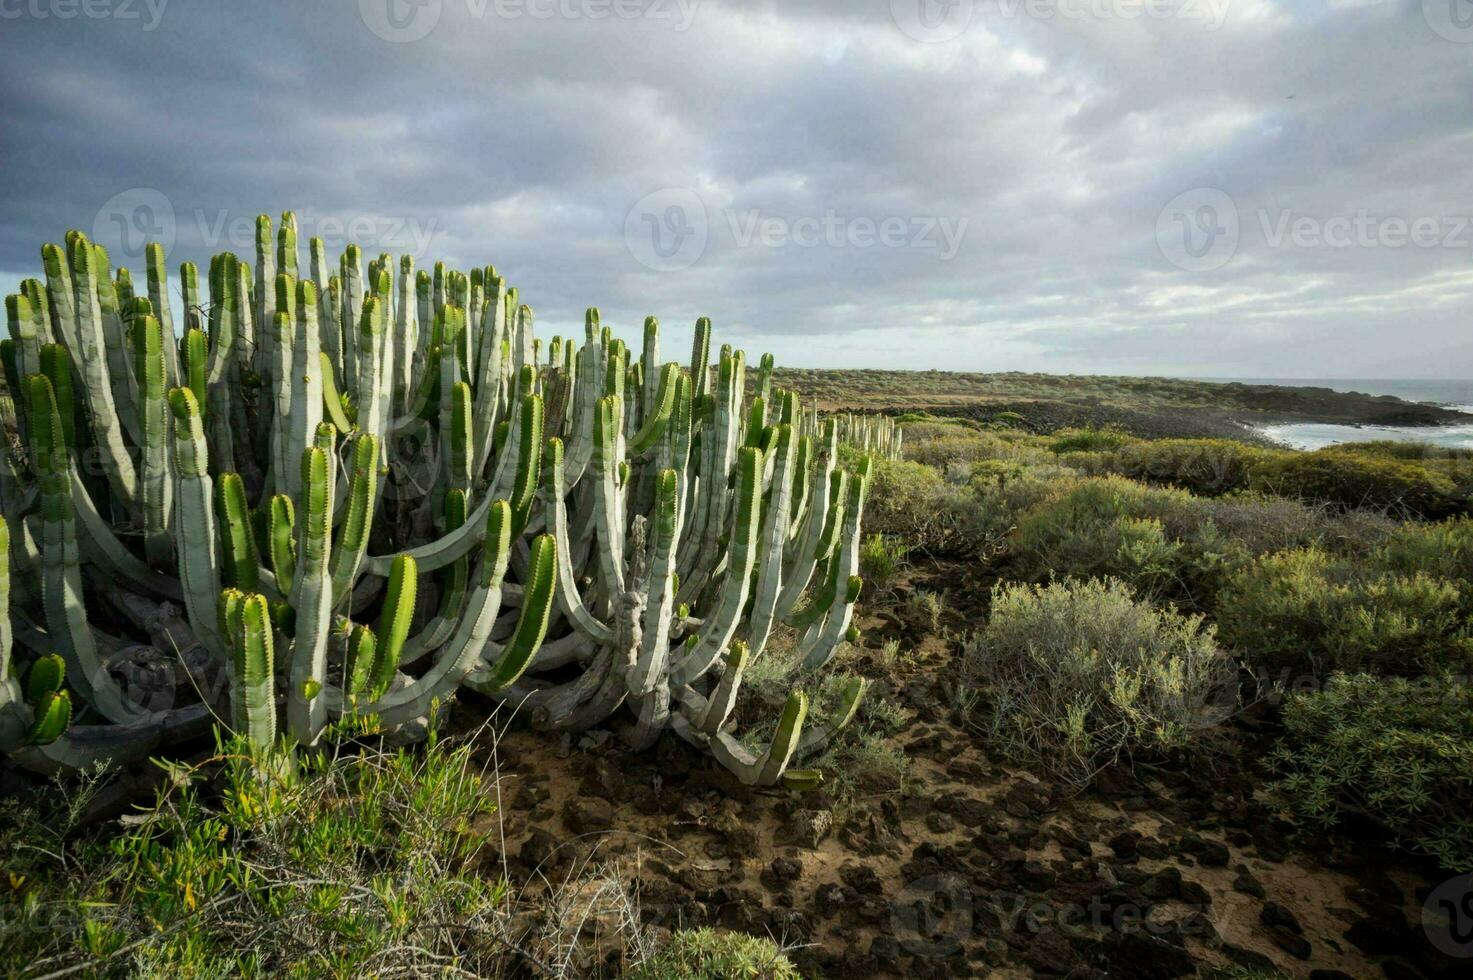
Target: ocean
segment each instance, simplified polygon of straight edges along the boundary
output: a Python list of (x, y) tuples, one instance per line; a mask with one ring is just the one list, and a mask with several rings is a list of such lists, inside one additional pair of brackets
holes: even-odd
[(1258, 430), (1269, 439), (1296, 449), (1315, 449), (1339, 443), (1385, 440), (1427, 443), (1442, 446), (1473, 449), (1473, 380), (1421, 379), (1301, 379), (1279, 378), (1202, 378), (1198, 380), (1289, 386), (1322, 387), (1337, 391), (1392, 396), (1415, 402), (1427, 402), (1469, 413), (1468, 424), (1427, 427), (1364, 426), (1306, 423), (1265, 426)]

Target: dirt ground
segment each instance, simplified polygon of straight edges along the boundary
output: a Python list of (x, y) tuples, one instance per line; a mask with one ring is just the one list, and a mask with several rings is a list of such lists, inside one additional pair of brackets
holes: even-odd
[[(673, 738), (638, 756), (601, 732), (566, 739), (511, 726), (498, 745), (505, 853), (489, 859), (513, 880), (567, 895), (566, 881), (586, 880), (590, 868), (610, 869), (638, 899), (642, 920), (662, 928), (710, 924), (779, 939), (806, 976), (1203, 977), (1234, 966), (1308, 977), (1466, 977), (1468, 963), (1437, 954), (1420, 927), (1421, 902), (1446, 874), (1352, 835), (1334, 847), (1298, 833), (1266, 798), (1261, 758), (1269, 743), (1252, 712), (1237, 720), (1212, 762), (1107, 772), (1076, 797), (992, 757), (984, 734), (960, 723), (945, 690), (956, 646), (946, 635), (916, 636), (873, 608), (861, 620), (868, 650), (901, 635), (912, 654), (896, 674), (867, 657), (872, 697), (888, 697), (905, 707), (909, 722), (894, 738), (911, 761), (906, 785), (837, 805), (821, 792), (745, 789), (710, 760)], [(986, 595), (985, 583), (966, 582), (966, 566), (915, 567), (898, 589), (947, 587), (948, 609), (941, 633), (956, 636), (981, 620), (965, 597)], [(610, 915), (584, 909), (587, 931), (618, 928)], [(462, 705), (459, 725), (480, 724), (485, 706)], [(590, 969), (618, 972), (617, 952)]]

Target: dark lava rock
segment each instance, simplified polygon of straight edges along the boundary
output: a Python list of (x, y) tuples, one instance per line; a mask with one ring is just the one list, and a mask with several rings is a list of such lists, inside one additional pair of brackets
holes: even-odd
[(884, 889), (882, 881), (876, 871), (870, 865), (852, 864), (841, 868), (839, 872), (840, 877), (849, 888), (862, 895), (875, 895), (882, 894)]
[(832, 828), (832, 816), (828, 810), (799, 810), (791, 815), (785, 827), (785, 835), (788, 840), (805, 847), (816, 847), (828, 834)]
[(798, 880), (802, 877), (802, 867), (800, 863), (788, 858), (778, 857), (773, 859), (760, 876), (762, 881), (772, 887), (780, 887), (786, 883)]
[(851, 897), (844, 888), (836, 884), (821, 885), (815, 892), (813, 903), (815, 910), (821, 918), (829, 918), (849, 903)]
[(872, 939), (869, 950), (869, 954), (874, 960), (878, 968), (892, 973), (899, 971), (900, 946), (893, 937), (878, 935)]
[(1138, 855), (1138, 849), (1142, 838), (1138, 832), (1131, 830), (1125, 830), (1111, 838), (1108, 845), (1118, 858), (1125, 860), (1135, 859)]
[(1014, 784), (1004, 797), (1003, 808), (1009, 815), (1022, 819), (1038, 815), (1049, 807), (1049, 797), (1043, 789), (1030, 783), (1020, 782)]
[(1215, 841), (1203, 841), (1201, 849), (1195, 855), (1204, 866), (1211, 867), (1226, 867), (1231, 857), (1231, 853), (1227, 846)]
[(1137, 843), (1137, 850), (1140, 856), (1148, 859), (1159, 860), (1166, 858), (1169, 852), (1166, 846), (1156, 838), (1144, 837)]
[(1271, 901), (1265, 904), (1260, 913), (1260, 921), (1265, 925), (1271, 927), (1282, 927), (1297, 935), (1303, 933), (1302, 927), (1293, 912), (1280, 903)]
[(935, 809), (954, 817), (967, 827), (979, 827), (986, 821), (991, 811), (991, 807), (981, 800), (957, 793), (938, 798), (935, 802)]
[(1280, 925), (1270, 926), (1266, 931), (1269, 937), (1277, 946), (1298, 959), (1307, 961), (1312, 955), (1312, 944), (1300, 934)]
[(1387, 960), (1380, 964), (1383, 972), (1388, 980), (1426, 980), (1426, 976), (1421, 972), (1408, 964), (1395, 960)]
[(1057, 880), (1057, 875), (1052, 869), (1040, 862), (1032, 860), (1025, 862), (1018, 875), (1018, 879), (1027, 890), (1040, 892), (1048, 890)]
[(1377, 915), (1359, 919), (1343, 934), (1347, 940), (1367, 954), (1380, 956), (1402, 954), (1411, 950), (1416, 942), (1415, 936), (1404, 920), (1387, 916)]
[(1191, 906), (1198, 909), (1207, 909), (1212, 903), (1212, 899), (1206, 888), (1196, 881), (1191, 879), (1183, 879), (1180, 885), (1179, 896), (1182, 901)]
[(1140, 891), (1146, 898), (1156, 901), (1175, 899), (1180, 896), (1182, 880), (1181, 872), (1175, 866), (1168, 866), (1157, 872), (1141, 884)]
[(1058, 931), (1050, 929), (1031, 937), (1022, 952), (1022, 961), (1041, 973), (1062, 975), (1071, 973), (1080, 963), (1080, 959), (1065, 936)]
[(1235, 964), (1249, 970), (1272, 975), (1277, 973), (1277, 967), (1273, 960), (1267, 956), (1254, 950), (1249, 949), (1231, 944), (1225, 944), (1222, 948), (1223, 953)]
[(595, 833), (610, 829), (613, 822), (614, 812), (613, 805), (606, 799), (599, 797), (578, 796), (571, 799), (565, 804), (563, 811), (564, 822), (570, 830), (578, 834)]
[(955, 818), (946, 813), (933, 811), (926, 814), (925, 819), (926, 827), (936, 833), (948, 833), (956, 829), (957, 823)]
[(538, 827), (532, 830), (528, 839), (523, 845), (519, 854), (519, 859), (530, 868), (541, 867), (545, 869), (555, 867), (559, 864), (564, 852), (558, 849), (558, 840), (545, 829)]
[(1195, 974), (1197, 970), (1197, 963), (1190, 953), (1182, 947), (1143, 930), (1132, 930), (1128, 932), (1108, 934), (1101, 945), (1112, 968), (1111, 974), (1141, 980), (1162, 980)]
[(1354, 980), (1356, 979), (1341, 971), (1324, 969), (1316, 969), (1311, 971), (1308, 976), (1308, 980)]
[(1260, 881), (1245, 869), (1239, 872), (1233, 883), (1234, 890), (1262, 900), (1266, 895), (1266, 890)]

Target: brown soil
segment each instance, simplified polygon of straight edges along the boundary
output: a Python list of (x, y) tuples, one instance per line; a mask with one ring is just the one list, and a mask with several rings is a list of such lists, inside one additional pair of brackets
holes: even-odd
[[(872, 653), (902, 629), (880, 608), (862, 618), (873, 697), (886, 696), (906, 707), (910, 722), (894, 739), (911, 760), (907, 786), (839, 804), (822, 794), (744, 788), (699, 752), (670, 737), (650, 753), (630, 754), (604, 732), (563, 738), (510, 726), (498, 746), (506, 853), (495, 857), (513, 882), (549, 891), (595, 866), (617, 866), (627, 886), (638, 891), (644, 921), (665, 928), (709, 924), (775, 938), (788, 945), (805, 976), (1167, 977), (1205, 975), (1235, 965), (1316, 977), (1465, 977), (1460, 964), (1437, 955), (1417, 926), (1421, 897), (1446, 875), (1366, 839), (1335, 844), (1299, 834), (1267, 798), (1259, 759), (1271, 741), (1271, 722), (1242, 718), (1211, 761), (1109, 771), (1077, 797), (995, 759), (983, 734), (958, 722), (946, 693), (958, 635), (978, 621), (983, 582), (966, 582), (968, 567), (918, 567), (901, 587), (948, 588), (947, 634), (905, 638), (914, 655), (887, 674)], [(485, 704), (462, 704), (460, 725), (481, 723)], [(601, 969), (618, 973), (613, 952)]]

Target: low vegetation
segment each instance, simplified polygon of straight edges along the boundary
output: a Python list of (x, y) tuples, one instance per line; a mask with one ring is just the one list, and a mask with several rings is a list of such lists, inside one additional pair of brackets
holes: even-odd
[(1285, 739), (1272, 761), (1282, 777), (1276, 786), (1284, 803), (1310, 822), (1331, 829), (1353, 820), (1369, 820), (1381, 826), (1399, 844), (1434, 857), (1446, 869), (1461, 872), (1473, 871), (1473, 690), (1463, 683), (1383, 678), (1368, 674), (1335, 674), (1323, 690), (1290, 695), (1283, 708)]
[(1224, 716), (1207, 714), (1210, 708), (1234, 697), (1236, 670), (1200, 617), (1185, 617), (1136, 599), (1129, 588), (1117, 580), (1062, 581), (1044, 586), (999, 586), (992, 595), (990, 622), (965, 645), (963, 664), (967, 682), (986, 693), (983, 721), (989, 742), (1019, 762), (1080, 787), (1104, 767), (1135, 754), (1163, 755), (1187, 747), (1199, 730)]
[(968, 420), (916, 416), (905, 427), (905, 461), (880, 463), (875, 486), (894, 489), (875, 509), (884, 531), (916, 552), (967, 557), (998, 583), (987, 600), (989, 619), (963, 646), (968, 706), (988, 739), (1013, 758), (1079, 785), (1116, 760), (1190, 751), (1206, 730), (1230, 717), (1242, 702), (1283, 706), (1276, 758), (1285, 798), (1308, 824), (1329, 827), (1357, 821), (1383, 827), (1387, 840), (1435, 857), (1447, 869), (1469, 867), (1465, 816), (1473, 773), (1468, 754), (1467, 676), (1473, 668), (1473, 544), (1468, 453), (1374, 442), (1301, 454), (1222, 439), (1139, 439), (1105, 428), (1082, 428), (1042, 436)]

